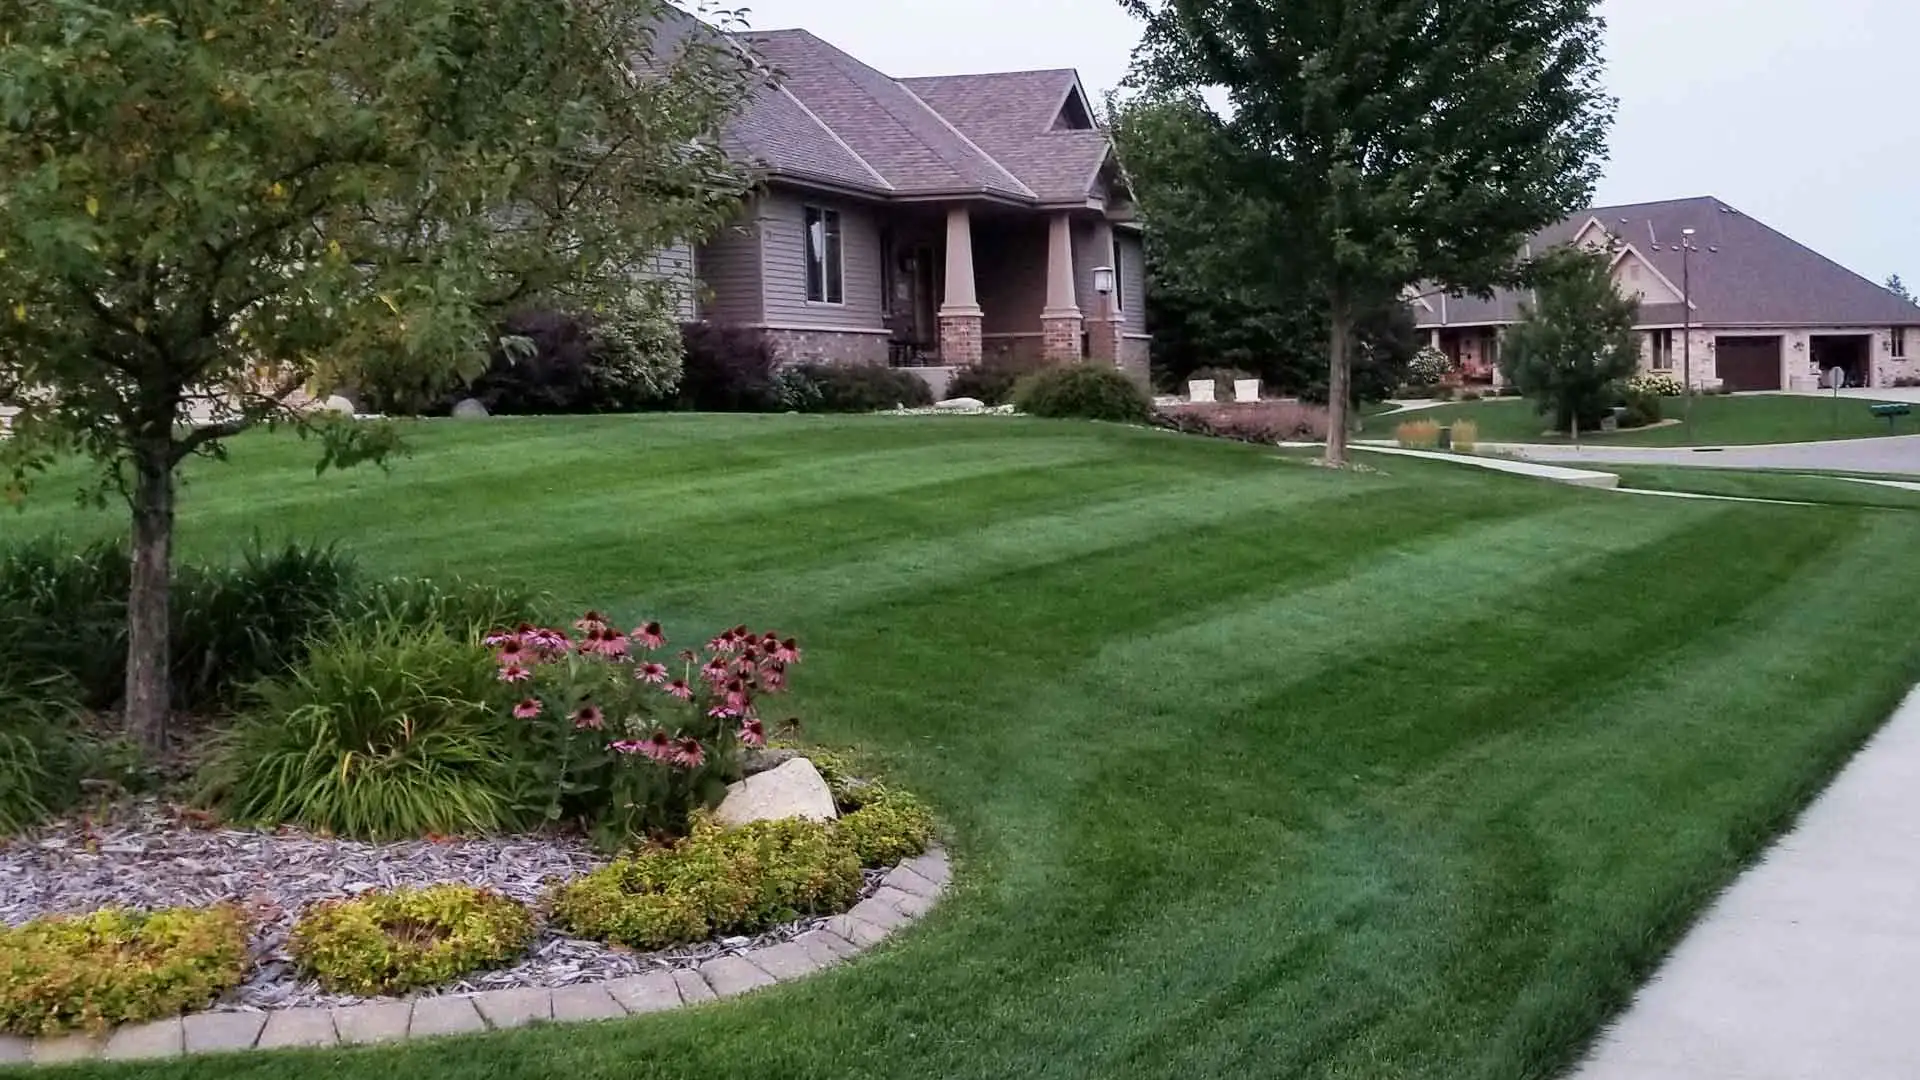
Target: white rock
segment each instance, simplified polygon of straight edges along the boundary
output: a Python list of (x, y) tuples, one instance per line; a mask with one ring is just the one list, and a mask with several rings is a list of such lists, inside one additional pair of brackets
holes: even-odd
[(728, 787), (727, 794), (715, 813), (716, 820), (724, 826), (735, 827), (759, 820), (779, 820), (798, 817), (824, 821), (838, 817), (830, 788), (812, 763), (804, 758), (796, 758), (768, 771), (758, 773)]
[(334, 395), (327, 398), (317, 406), (322, 411), (352, 416), (356, 414), (356, 409), (354, 405), (348, 398), (338, 395)]
[(454, 418), (463, 419), (472, 419), (485, 418), (490, 415), (485, 406), (476, 399), (468, 398), (461, 400), (453, 406), (451, 414)]
[(969, 397), (958, 397), (943, 400), (936, 403), (935, 407), (944, 410), (976, 410), (985, 408), (984, 402), (978, 399)]

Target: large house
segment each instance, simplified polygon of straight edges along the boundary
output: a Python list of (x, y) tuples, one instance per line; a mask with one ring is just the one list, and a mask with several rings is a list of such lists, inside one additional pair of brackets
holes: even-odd
[[(1743, 390), (1817, 389), (1825, 372), (1842, 369), (1850, 386), (1888, 386), (1897, 378), (1920, 375), (1920, 308), (1717, 199), (1701, 198), (1591, 209), (1544, 230), (1532, 240), (1532, 251), (1567, 243), (1611, 249), (1615, 281), (1625, 293), (1639, 295), (1642, 369), (1683, 376), (1689, 364), (1695, 385)], [(1429, 290), (1411, 297), (1418, 326), (1470, 376), (1494, 376), (1501, 329), (1517, 321), (1528, 298), (1524, 292), (1503, 291), (1488, 299)]]
[(736, 225), (694, 251), (677, 253), (701, 285), (690, 302), (698, 318), (762, 330), (786, 358), (888, 363), (919, 368), (940, 390), (942, 371), (996, 357), (1059, 361), (1087, 358), (1112, 362), (1145, 380), (1144, 259), (1128, 192), (1078, 75), (1070, 69), (899, 79), (887, 76), (803, 29), (744, 34), (738, 38), (774, 75), (727, 131), (731, 152), (757, 167), (764, 181)]

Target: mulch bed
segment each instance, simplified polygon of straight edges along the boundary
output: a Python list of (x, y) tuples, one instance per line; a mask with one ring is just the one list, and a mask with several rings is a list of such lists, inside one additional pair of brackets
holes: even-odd
[[(611, 860), (576, 837), (545, 835), (374, 844), (323, 837), (290, 829), (269, 832), (216, 826), (154, 799), (121, 806), (102, 819), (69, 818), (0, 843), (0, 923), (14, 926), (47, 914), (82, 914), (112, 905), (143, 909), (234, 902), (256, 921), (251, 947), (254, 966), (246, 982), (215, 1008), (243, 1011), (352, 1004), (365, 999), (325, 992), (297, 973), (286, 951), (287, 935), (301, 912), (312, 903), (380, 889), (459, 882), (490, 888), (524, 903), (537, 904), (549, 883), (595, 870)], [(447, 994), (524, 987), (560, 987), (694, 965), (721, 955), (786, 940), (827, 921), (816, 917), (748, 937), (730, 937), (648, 954), (565, 936), (543, 922), (528, 956), (513, 967), (483, 972), (426, 993)], [(867, 871), (862, 897), (874, 891), (886, 871)]]

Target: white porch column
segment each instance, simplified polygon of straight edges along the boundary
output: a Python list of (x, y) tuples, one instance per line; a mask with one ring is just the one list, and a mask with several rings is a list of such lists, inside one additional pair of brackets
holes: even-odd
[(1083, 316), (1077, 301), (1073, 251), (1072, 220), (1066, 212), (1054, 214), (1049, 223), (1045, 306), (1041, 313), (1043, 359), (1050, 363), (1070, 363), (1081, 359)]
[(938, 314), (941, 360), (947, 366), (969, 366), (978, 364), (982, 358), (982, 311), (978, 304), (974, 269), (970, 215), (967, 206), (957, 205), (948, 210), (945, 251), (945, 282), (943, 299)]

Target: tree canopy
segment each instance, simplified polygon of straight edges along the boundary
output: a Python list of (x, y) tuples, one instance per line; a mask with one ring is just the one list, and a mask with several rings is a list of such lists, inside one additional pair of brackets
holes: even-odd
[(1547, 253), (1534, 269), (1533, 300), (1525, 306), (1521, 320), (1506, 332), (1500, 360), (1503, 375), (1534, 403), (1539, 412), (1552, 418), (1555, 430), (1578, 432), (1595, 428), (1614, 401), (1620, 384), (1635, 373), (1640, 359), (1634, 328), (1638, 317), (1638, 299), (1622, 294), (1612, 277), (1610, 252), (1563, 246)]
[[(1121, 0), (1146, 26), (1129, 81), (1142, 106), (1131, 122), (1150, 128), (1127, 159), (1150, 227), (1212, 233), (1180, 272), (1217, 289), (1276, 293), (1309, 282), (1329, 314), (1328, 367), (1335, 414), (1327, 456), (1345, 460), (1344, 393), (1356, 312), (1398, 299), (1408, 286), (1428, 280), (1478, 292), (1517, 280), (1523, 243), (1533, 232), (1587, 204), (1599, 170), (1612, 103), (1600, 89), (1602, 24), (1594, 0), (1487, 0), (1437, 5), (1428, 0)], [(1225, 97), (1221, 111), (1208, 105), (1209, 92)]]
[[(735, 209), (748, 179), (719, 149), (719, 128), (749, 91), (755, 74), (731, 48), (658, 0), (382, 0), (378, 3), (313, 4), (274, 0), (0, 0), (0, 283), (0, 404), (20, 409), (3, 451), (15, 492), (51, 454), (91, 454), (132, 504), (134, 553), (127, 705), (129, 721), (150, 744), (164, 736), (167, 583), (176, 465), (257, 423), (304, 419), (289, 406), (295, 394), (396, 372), (442, 378), (484, 370), (490, 329), (504, 312), (535, 301), (581, 310), (658, 309), (669, 300), (643, 273), (653, 251), (716, 230)], [(381, 449), (369, 429), (339, 425), (327, 453), (334, 462)]]
[(1906, 285), (1899, 274), (1893, 274), (1885, 281), (1885, 288), (1901, 299), (1911, 303), (1920, 304), (1920, 299), (1917, 299)]

